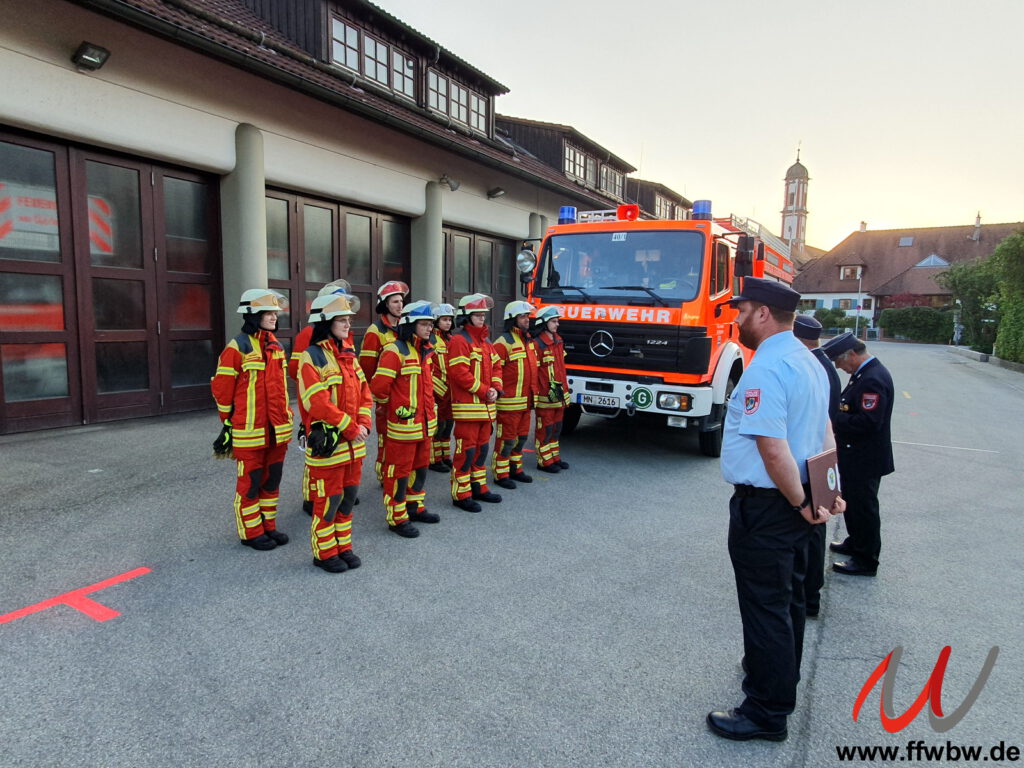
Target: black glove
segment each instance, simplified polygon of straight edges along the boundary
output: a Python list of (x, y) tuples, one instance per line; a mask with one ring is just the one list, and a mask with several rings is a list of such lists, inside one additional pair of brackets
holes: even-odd
[(547, 395), (549, 403), (556, 403), (563, 402), (564, 394), (564, 389), (562, 383), (557, 381), (551, 381), (549, 385), (548, 395)]
[(300, 423), (297, 432), (296, 438), (299, 445), (301, 449), (305, 450), (306, 446), (306, 431), (304, 423)]
[(321, 458), (330, 457), (334, 452), (340, 440), (341, 434), (338, 427), (321, 422), (316, 422), (311, 427), (307, 442), (312, 457)]
[(232, 445), (232, 428), (230, 423), (224, 423), (223, 427), (220, 433), (213, 443), (213, 456), (217, 459), (228, 459), (233, 458)]

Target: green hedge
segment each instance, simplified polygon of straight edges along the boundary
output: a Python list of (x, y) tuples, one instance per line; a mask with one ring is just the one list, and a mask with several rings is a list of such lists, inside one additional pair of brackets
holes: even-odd
[(1000, 275), (999, 290), (1000, 319), (995, 344), (995, 354), (1001, 359), (1024, 363), (1024, 233), (1017, 233), (1003, 240), (994, 252), (992, 259)]
[(879, 322), (886, 335), (903, 337), (913, 341), (928, 343), (948, 343), (953, 334), (953, 322), (951, 313), (946, 310), (940, 310), (929, 307), (907, 307), (898, 309), (886, 309), (882, 311)]

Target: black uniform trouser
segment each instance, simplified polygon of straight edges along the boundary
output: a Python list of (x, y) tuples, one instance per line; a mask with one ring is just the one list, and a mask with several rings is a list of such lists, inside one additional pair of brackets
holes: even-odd
[(820, 591), (824, 584), (824, 563), (826, 547), (826, 524), (812, 525), (808, 536), (807, 555), (807, 568), (804, 583), (805, 606), (808, 612), (815, 613), (820, 609)]
[(743, 629), (746, 672), (742, 688), (746, 696), (738, 711), (765, 727), (773, 729), (785, 727), (787, 715), (794, 711), (802, 652), (805, 616), (803, 583), (807, 558), (807, 542), (810, 526), (781, 495), (770, 497), (741, 497), (734, 495), (730, 502), (729, 551), (734, 570)]
[(844, 516), (848, 533), (847, 543), (857, 561), (870, 568), (877, 568), (881, 545), (880, 536), (880, 516), (878, 496), (881, 477), (871, 477), (847, 480), (840, 466), (840, 472), (843, 477), (842, 493), (847, 503), (847, 509)]

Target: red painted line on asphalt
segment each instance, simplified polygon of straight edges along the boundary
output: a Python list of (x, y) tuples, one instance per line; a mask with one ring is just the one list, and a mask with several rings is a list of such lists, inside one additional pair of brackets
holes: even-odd
[(95, 620), (101, 622), (117, 617), (120, 613), (85, 596), (92, 593), (151, 572), (151, 568), (141, 567), (85, 587), (70, 591), (43, 601), (0, 616), (0, 625), (61, 604), (68, 605)]

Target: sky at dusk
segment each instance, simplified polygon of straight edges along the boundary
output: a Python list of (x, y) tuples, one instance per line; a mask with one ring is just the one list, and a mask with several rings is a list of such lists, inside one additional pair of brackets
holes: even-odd
[(866, 220), (869, 230), (971, 224), (980, 210), (983, 223), (1024, 221), (1024, 54), (1019, 35), (1024, 26), (1023, 0), (977, 0), (973, 4), (940, 0), (774, 0), (767, 2), (660, 0), (524, 0), (502, 4), (468, 0), (375, 0), (378, 5), (511, 89), (497, 100), (497, 113), (570, 125), (639, 169), (636, 176), (665, 184), (691, 199), (712, 199), (715, 215), (748, 215), (779, 233), (785, 171), (795, 159), (797, 147), (810, 174), (808, 244), (828, 250)]

